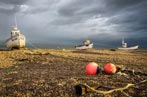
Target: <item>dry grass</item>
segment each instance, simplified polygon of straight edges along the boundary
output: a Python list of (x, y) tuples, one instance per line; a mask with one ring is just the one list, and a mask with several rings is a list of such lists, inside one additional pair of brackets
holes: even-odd
[[(136, 83), (147, 79), (147, 75), (142, 74), (147, 72), (147, 51), (126, 51), (94, 50), (82, 50), (84, 51), (76, 50), (63, 50), (43, 49), (38, 50), (24, 50), (4, 51), (0, 51), (0, 96), (5, 97), (48, 97), (77, 97), (74, 86), (78, 83), (85, 83), (89, 85), (98, 84), (111, 87), (121, 87), (126, 85), (129, 83)], [(121, 75), (111, 75), (99, 74), (94, 76), (86, 75), (85, 71), (85, 67), (87, 63), (92, 61), (96, 62), (102, 67), (109, 62), (113, 63), (118, 66), (123, 65), (126, 70), (134, 70), (135, 73), (126, 72), (127, 76)], [(106, 96), (115, 97), (134, 96), (147, 97), (147, 83), (146, 83), (138, 86), (139, 87), (130, 88), (124, 91), (124, 93), (120, 92), (116, 92), (109, 94), (105, 95)], [(103, 97), (104, 95), (99, 94), (95, 93), (89, 93), (83, 96), (86, 97), (90, 97), (88, 96), (94, 97), (96, 96)], [(106, 90), (108, 89), (100, 88), (102, 90)], [(136, 73), (137, 72), (143, 72), (141, 73)]]

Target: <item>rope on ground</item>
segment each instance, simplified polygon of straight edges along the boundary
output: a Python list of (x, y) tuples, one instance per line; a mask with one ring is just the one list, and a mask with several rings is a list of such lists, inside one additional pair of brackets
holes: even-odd
[[(122, 91), (127, 89), (131, 87), (134, 87), (142, 83), (143, 83), (147, 82), (147, 80), (144, 80), (139, 83), (137, 84), (132, 84), (130, 83), (123, 87), (109, 90), (107, 91), (96, 90), (95, 88), (88, 86), (90, 85), (79, 83), (81, 84), (79, 84), (75, 86), (76, 92), (78, 95), (82, 95), (86, 93), (88, 91), (95, 92), (96, 93), (105, 95), (108, 94), (118, 91), (121, 91), (122, 93)], [(80, 90), (80, 91), (79, 92), (79, 90)]]

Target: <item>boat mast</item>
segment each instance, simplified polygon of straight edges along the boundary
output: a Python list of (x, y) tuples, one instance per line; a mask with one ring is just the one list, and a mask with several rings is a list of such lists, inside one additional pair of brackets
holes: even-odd
[(124, 41), (124, 36), (122, 39), (122, 44), (126, 43)]
[(125, 48), (127, 47), (127, 43), (125, 43), (124, 38), (123, 36), (122, 41), (122, 47)]
[(16, 17), (15, 15), (15, 26), (17, 29), (17, 24)]
[(19, 35), (20, 33), (20, 32), (17, 27), (17, 24), (16, 15), (14, 19), (14, 24), (13, 28), (11, 32), (11, 36), (15, 36), (16, 34)]

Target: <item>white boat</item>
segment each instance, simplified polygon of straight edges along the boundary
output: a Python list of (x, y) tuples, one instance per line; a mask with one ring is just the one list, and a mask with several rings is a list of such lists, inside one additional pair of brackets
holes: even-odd
[(93, 44), (94, 43), (90, 42), (90, 40), (85, 40), (83, 45), (75, 46), (75, 49), (79, 49), (84, 50), (85, 49), (89, 49), (93, 48)]
[(118, 47), (118, 49), (123, 50), (135, 50), (139, 48), (139, 46), (138, 45), (129, 47), (128, 48), (127, 43), (124, 42), (124, 39), (122, 39), (122, 47)]
[(11, 32), (11, 36), (10, 37), (6, 42), (7, 42), (6, 45), (8, 49), (16, 49), (14, 48), (18, 49), (23, 48), (25, 47), (25, 43), (26, 39), (24, 35), (20, 33), (20, 32), (17, 27), (17, 25), (15, 25), (12, 30)]

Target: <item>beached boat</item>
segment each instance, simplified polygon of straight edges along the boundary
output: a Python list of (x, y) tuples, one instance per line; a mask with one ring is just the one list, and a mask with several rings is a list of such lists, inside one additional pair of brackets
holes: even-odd
[(20, 32), (17, 27), (17, 25), (15, 25), (12, 30), (11, 33), (11, 34), (10, 38), (6, 41), (7, 43), (6, 44), (8, 49), (16, 49), (14, 48), (18, 49), (23, 48), (25, 47), (25, 43), (26, 39), (24, 35), (20, 33)]
[(93, 48), (93, 44), (90, 40), (86, 40), (82, 43), (84, 44), (82, 45), (75, 46), (75, 49), (82, 49), (80, 50), (85, 49), (89, 49)]
[(127, 47), (129, 46), (126, 45), (128, 44), (124, 42), (124, 39), (122, 39), (122, 47), (118, 47), (118, 49), (123, 50), (135, 50), (139, 48), (139, 46), (138, 45), (134, 46)]

